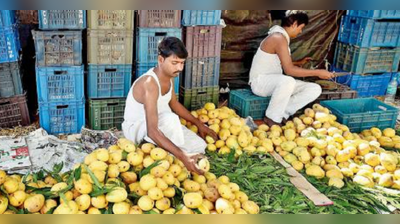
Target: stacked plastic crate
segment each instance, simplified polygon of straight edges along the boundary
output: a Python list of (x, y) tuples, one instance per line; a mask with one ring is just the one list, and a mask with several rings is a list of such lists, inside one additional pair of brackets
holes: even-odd
[(88, 44), (88, 74), (87, 87), (89, 110), (89, 123), (91, 128), (95, 130), (107, 130), (113, 128), (121, 129), (121, 125), (123, 121), (126, 97), (131, 86), (132, 74), (133, 40), (134, 24), (134, 14), (133, 10), (88, 10), (88, 25), (89, 27), (87, 36)]
[[(152, 68), (156, 67), (158, 63), (158, 45), (164, 37), (176, 37), (182, 40), (181, 17), (181, 10), (138, 10), (138, 26), (136, 34), (136, 78), (138, 78), (144, 74)], [(175, 92), (178, 98), (180, 77), (174, 79), (174, 86)]]
[(21, 79), (19, 55), (20, 45), (18, 33), (18, 26), (16, 22), (15, 11), (13, 10), (0, 10), (0, 128), (11, 127), (22, 125), (28, 125), (30, 122), (28, 109), (27, 108), (26, 97), (23, 92)]
[(84, 72), (84, 68), (82, 60), (82, 30), (86, 28), (86, 10), (39, 10), (39, 30), (32, 32), (35, 43), (36, 55), (36, 81), (39, 106), (39, 115), (41, 127), (51, 134), (63, 134), (78, 133), (85, 124)]
[(180, 90), (180, 99), (184, 106), (190, 110), (200, 109), (206, 102), (212, 102), (218, 105), (219, 91), (219, 81), (220, 61), (222, 34), (222, 27), (220, 24), (222, 10), (183, 10), (182, 23), (184, 27), (184, 39), (189, 55), (188, 59), (186, 61), (182, 83)]
[(338, 82), (349, 86), (358, 92), (359, 97), (381, 96), (385, 94), (391, 78), (398, 75), (400, 56), (400, 10), (349, 10), (346, 15), (342, 18), (338, 42), (336, 49), (334, 63), (334, 70), (342, 72), (351, 72), (352, 75), (345, 76), (338, 78)]

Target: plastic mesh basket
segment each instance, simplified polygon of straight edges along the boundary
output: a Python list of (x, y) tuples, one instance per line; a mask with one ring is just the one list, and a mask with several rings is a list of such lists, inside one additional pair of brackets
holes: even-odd
[(84, 96), (84, 69), (83, 64), (82, 66), (64, 67), (36, 67), (37, 90), (38, 94), (38, 98), (39, 102), (53, 102), (71, 100), (81, 100)]
[(181, 10), (138, 10), (139, 20), (139, 27), (143, 27), (154, 28), (158, 27), (169, 28), (179, 28), (181, 24)]
[(222, 10), (183, 10), (183, 16), (182, 22), (183, 26), (210, 25), (219, 25), (221, 20)]
[(362, 99), (349, 99), (345, 100), (325, 101), (321, 102), (321, 105), (326, 107), (331, 110), (333, 114), (337, 116), (338, 122), (342, 124), (347, 125), (352, 132), (360, 133), (361, 131), (375, 127), (382, 129), (389, 128), (394, 128), (397, 119), (398, 113), (398, 109), (383, 103), (376, 99), (372, 98), (364, 98)]
[(136, 60), (141, 63), (156, 63), (158, 56), (158, 46), (164, 37), (176, 37), (180, 39), (182, 38), (182, 30), (178, 28), (138, 28), (136, 36), (137, 42), (136, 56)]
[(133, 30), (134, 26), (134, 14), (133, 10), (88, 10), (88, 28), (93, 29), (116, 29), (129, 30)]
[(333, 62), (334, 67), (340, 69), (344, 71), (356, 73), (356, 74), (373, 73), (394, 72), (398, 70), (399, 63), (400, 59), (400, 48), (382, 48), (378, 47), (372, 48), (362, 48), (355, 46), (342, 43), (338, 43), (336, 49), (334, 63)]
[(88, 64), (111, 64), (115, 65), (120, 64), (132, 64), (133, 48), (133, 30), (98, 30), (88, 29)]
[(202, 108), (206, 103), (211, 102), (215, 104), (216, 105), (218, 105), (219, 93), (219, 86), (216, 86), (212, 87), (203, 87), (205, 88), (199, 87), (201, 88), (186, 89), (182, 87), (180, 89), (180, 100), (183, 105), (189, 110), (194, 110)]
[(20, 45), (18, 31), (16, 27), (17, 26), (10, 26), (12, 27), (0, 28), (0, 63), (9, 62), (14, 62), (19, 60), (19, 55)]
[(5, 128), (18, 126), (20, 125), (25, 126), (30, 124), (30, 118), (25, 95), (19, 95), (15, 96), (6, 98), (0, 98), (0, 128)]
[(97, 98), (107, 98), (126, 97), (128, 93), (131, 86), (132, 74), (132, 65), (95, 65), (91, 64), (88, 68), (88, 80), (87, 82), (88, 96), (90, 99)]
[(32, 31), (33, 37), (35, 41), (36, 56), (36, 60), (37, 66), (82, 66), (82, 31)]
[(0, 97), (9, 97), (11, 96), (23, 94), (23, 90), (21, 80), (21, 75), (20, 71), (19, 62), (14, 62), (10, 63), (1, 63), (0, 66)]
[(39, 113), (40, 123), (41, 127), (45, 129), (48, 133), (53, 134), (68, 134), (79, 133), (81, 129), (85, 124), (85, 104), (83, 99), (79, 101), (68, 101), (53, 103), (39, 103)]
[(90, 127), (94, 130), (107, 130), (113, 128), (117, 128), (121, 131), (121, 125), (124, 119), (125, 104), (126, 98), (122, 98), (120, 99), (115, 99), (93, 100), (89, 100), (89, 113)]
[(235, 110), (238, 114), (240, 116), (245, 118), (249, 116), (255, 119), (263, 119), (265, 116), (265, 111), (267, 110), (271, 97), (261, 97), (254, 95), (250, 89), (239, 89), (230, 91), (229, 98), (229, 107)]
[(208, 58), (188, 58), (185, 63), (184, 74), (184, 81), (183, 86), (188, 89), (192, 88), (203, 87), (217, 86), (219, 84), (220, 62), (220, 57), (210, 57)]
[(68, 29), (86, 29), (86, 10), (39, 10), (39, 28), (43, 30), (47, 30)]

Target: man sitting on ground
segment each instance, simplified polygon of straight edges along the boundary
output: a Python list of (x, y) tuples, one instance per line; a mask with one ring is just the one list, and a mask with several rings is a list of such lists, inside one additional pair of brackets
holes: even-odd
[[(189, 111), (181, 104), (177, 101), (174, 89), (174, 78), (178, 76), (182, 72), (188, 53), (182, 41), (174, 37), (165, 37), (158, 47), (158, 66), (150, 70), (134, 82), (127, 97), (124, 117), (124, 121), (122, 127), (125, 137), (139, 145), (143, 140), (155, 144), (171, 153), (177, 158), (182, 161), (188, 170), (200, 174), (204, 173), (196, 166), (197, 159), (205, 153), (206, 143), (203, 139), (208, 135), (217, 140), (217, 134), (206, 126), (199, 120), (191, 115)], [(197, 126), (201, 138), (180, 123), (180, 117)]]

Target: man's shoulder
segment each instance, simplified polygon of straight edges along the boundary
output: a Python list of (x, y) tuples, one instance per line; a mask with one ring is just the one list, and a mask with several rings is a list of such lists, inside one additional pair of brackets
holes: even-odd
[(285, 36), (281, 33), (275, 32), (277, 33), (272, 33), (272, 34), (268, 36), (267, 40), (275, 42), (282, 42), (282, 41), (286, 42), (286, 40)]
[(149, 90), (149, 91), (153, 91), (157, 89), (158, 91), (157, 86), (158, 88), (156, 80), (151, 76), (149, 75), (144, 75), (137, 81), (138, 82), (134, 85), (140, 88), (144, 91)]
[(273, 33), (267, 37), (265, 41), (263, 41), (261, 48), (265, 50), (266, 48), (270, 48), (272, 47), (274, 48), (278, 46), (284, 46), (286, 44), (287, 46), (287, 42), (285, 38), (282, 34), (278, 33)]

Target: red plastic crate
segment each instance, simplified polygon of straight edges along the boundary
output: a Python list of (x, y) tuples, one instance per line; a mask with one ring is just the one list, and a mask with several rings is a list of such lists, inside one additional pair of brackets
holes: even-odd
[(186, 27), (185, 32), (185, 44), (190, 58), (195, 57), (193, 58), (202, 57), (219, 57), (221, 53), (222, 28), (223, 26), (196, 26), (192, 27)]
[(7, 128), (11, 127), (20, 126), (18, 125), (26, 126), (30, 124), (30, 118), (25, 95), (19, 95), (15, 96), (6, 98), (0, 98), (0, 128)]
[(158, 28), (160, 27), (165, 28), (180, 28), (181, 26), (181, 10), (138, 10), (139, 22), (139, 27)]

